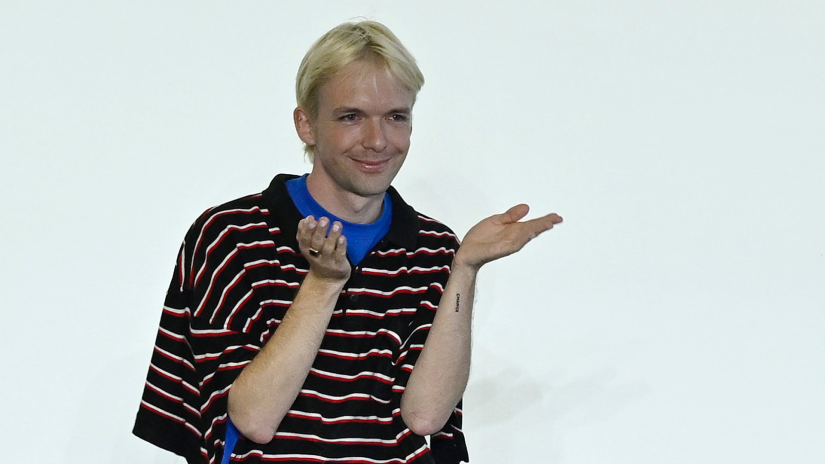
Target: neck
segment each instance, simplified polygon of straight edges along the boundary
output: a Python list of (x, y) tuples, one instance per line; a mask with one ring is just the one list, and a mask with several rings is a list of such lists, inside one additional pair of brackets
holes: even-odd
[(353, 193), (332, 188), (324, 183), (318, 181), (317, 177), (310, 174), (307, 180), (307, 187), (312, 197), (325, 209), (336, 216), (346, 221), (361, 224), (369, 224), (375, 222), (381, 215), (383, 208), (384, 193), (371, 196), (361, 196)]

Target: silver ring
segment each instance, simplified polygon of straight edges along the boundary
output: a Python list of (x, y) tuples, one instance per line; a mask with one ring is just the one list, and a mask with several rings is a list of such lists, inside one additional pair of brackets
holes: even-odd
[(309, 254), (313, 257), (317, 257), (320, 253), (320, 251), (314, 248), (310, 247), (308, 250)]

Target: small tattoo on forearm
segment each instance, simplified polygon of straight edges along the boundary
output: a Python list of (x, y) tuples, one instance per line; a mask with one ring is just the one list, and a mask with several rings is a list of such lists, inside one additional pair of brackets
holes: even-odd
[(456, 307), (455, 312), (459, 312), (460, 302), (460, 294), (457, 293), (456, 296), (456, 301), (455, 305)]

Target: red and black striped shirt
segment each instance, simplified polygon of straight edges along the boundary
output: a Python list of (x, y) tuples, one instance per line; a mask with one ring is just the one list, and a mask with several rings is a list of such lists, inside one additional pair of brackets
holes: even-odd
[[(430, 444), (407, 428), (400, 416), (400, 400), (408, 379), (426, 339), (446, 283), (458, 241), (448, 227), (411, 209), (391, 187), (393, 207), (392, 225), (386, 236), (356, 267), (340, 295), (321, 346), (302, 389), (271, 442), (261, 445), (241, 438), (233, 450), (232, 462), (254, 463), (271, 462), (323, 462), (379, 464), (424, 463), (452, 464), (468, 460), (461, 424), (460, 403), (442, 431), (432, 436)], [(221, 462), (226, 430), (228, 392), (234, 380), (278, 327), (308, 271), (308, 263), (300, 253), (296, 239), (298, 221), (302, 218), (283, 184), (295, 176), (279, 175), (263, 193), (241, 198), (206, 211), (190, 228), (179, 251), (175, 272), (167, 294), (141, 404), (133, 431), (136, 436), (187, 458), (189, 464)]]

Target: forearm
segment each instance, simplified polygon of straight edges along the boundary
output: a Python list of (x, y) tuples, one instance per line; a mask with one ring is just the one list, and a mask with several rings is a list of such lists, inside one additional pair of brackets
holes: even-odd
[(256, 442), (263, 443), (269, 442), (300, 391), (319, 349), (343, 283), (317, 278), (311, 271), (306, 277), (292, 304), (278, 328), (259, 353), (243, 370), (230, 389), (228, 401), (228, 412), (234, 424), (244, 436)]
[(434, 433), (441, 429), (446, 422), (464, 393), (469, 376), (471, 356), (471, 342), (472, 308), (477, 271), (474, 267), (454, 263), (450, 277), (447, 283), (426, 342), (411, 374), (401, 401), (401, 413), (406, 425), (414, 432), (421, 435), (426, 435)]

